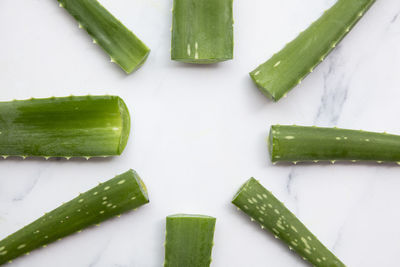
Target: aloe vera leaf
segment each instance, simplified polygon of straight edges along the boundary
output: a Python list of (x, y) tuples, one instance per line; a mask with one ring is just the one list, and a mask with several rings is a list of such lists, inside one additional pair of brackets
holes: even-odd
[(174, 0), (173, 7), (172, 36), (171, 59), (174, 60), (188, 63), (207, 64), (229, 60), (233, 58), (233, 23), (232, 4), (233, 0)]
[(210, 266), (213, 243), (213, 239), (215, 227), (216, 219), (210, 216), (198, 215), (178, 214), (169, 216), (166, 219), (166, 231), (165, 254), (165, 258), (164, 267), (181, 267), (185, 266), (196, 267), (206, 267)]
[(110, 13), (96, 0), (58, 0), (60, 6), (66, 9), (78, 22), (80, 28), (84, 28), (93, 39), (93, 42), (98, 44), (111, 58), (111, 62), (115, 62), (128, 74), (137, 69), (145, 62), (151, 50), (134, 34), (128, 29), (117, 19)]
[(131, 210), (135, 209), (149, 202), (146, 187), (136, 172), (132, 169), (109, 180), (82, 194), (45, 215), (37, 220), (11, 235), (0, 241), (0, 265), (40, 247), (44, 247), (47, 245), (64, 237), (77, 232), (92, 225), (97, 224), (110, 218)]
[(334, 128), (295, 126), (272, 125), (270, 129), (269, 139), (269, 149), (272, 162), (285, 161), (299, 162), (300, 161), (330, 161), (333, 163), (337, 160), (350, 160), (355, 161), (359, 160), (383, 162), (383, 161), (392, 162), (400, 162), (400, 136), (383, 133), (368, 132), (359, 130), (353, 130)]
[(120, 155), (126, 146), (130, 130), (130, 118), (128, 110), (122, 99), (117, 96), (71, 96), (69, 97), (57, 97), (42, 99), (17, 100), (9, 102), (0, 102), (0, 154), (5, 158), (9, 156), (41, 156), (46, 158), (51, 157), (78, 157), (109, 156)]
[(276, 238), (281, 240), (285, 243), (305, 260), (309, 261), (313, 266), (320, 267), (344, 267), (345, 265), (320, 242), (295, 215), (288, 210), (272, 193), (265, 188), (254, 178), (250, 178), (245, 184), (243, 184), (232, 200), (232, 203), (249, 216), (252, 221), (257, 221), (260, 225), (262, 229), (267, 229), (274, 234)]
[(274, 55), (267, 61), (256, 68), (256, 69), (249, 74), (262, 93), (274, 101), (278, 101), (303, 80), (328, 55), (346, 35), (365, 13), (376, 0), (338, 0), (335, 5), (328, 10), (316, 21), (304, 31), (295, 39), (289, 43), (280, 51)]

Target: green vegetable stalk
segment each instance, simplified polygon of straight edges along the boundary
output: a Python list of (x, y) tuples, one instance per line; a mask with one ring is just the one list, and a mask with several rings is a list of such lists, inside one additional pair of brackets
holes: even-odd
[(164, 267), (206, 267), (210, 266), (213, 243), (213, 239), (215, 227), (216, 219), (211, 216), (178, 214), (169, 216), (166, 219), (166, 231), (165, 258)]
[(174, 0), (173, 7), (172, 38), (171, 59), (188, 63), (207, 64), (233, 59), (233, 23), (232, 4), (233, 0)]
[(359, 160), (383, 162), (383, 161), (392, 162), (400, 162), (400, 136), (383, 133), (377, 133), (358, 130), (353, 130), (334, 128), (306, 127), (302, 126), (287, 126), (275, 125), (271, 127), (269, 137), (269, 149), (272, 162), (285, 161), (299, 162), (300, 161), (329, 161), (334, 162), (337, 160), (350, 160), (355, 161)]
[(111, 58), (111, 62), (117, 63), (126, 73), (130, 73), (140, 67), (146, 60), (149, 54), (150, 50), (140, 39), (129, 30), (118, 20), (111, 14), (96, 0), (58, 0), (60, 6), (66, 9), (78, 22), (80, 28), (84, 28), (93, 39), (93, 42), (99, 44)]
[(304, 79), (329, 54), (346, 35), (365, 13), (376, 0), (338, 0), (335, 5), (328, 10), (316, 21), (307, 29), (301, 33), (298, 37), (288, 44), (280, 51), (249, 74), (263, 94), (275, 101), (279, 100)]
[(56, 97), (44, 99), (35, 99), (6, 102), (0, 102), (0, 154), (5, 158), (9, 156), (41, 156), (46, 158), (53, 157), (78, 157), (111, 156), (120, 155), (126, 146), (130, 130), (130, 118), (128, 110), (122, 99), (116, 96), (72, 96), (70, 97)]
[(255, 179), (251, 178), (239, 189), (232, 202), (235, 205), (249, 216), (260, 224), (262, 229), (266, 228), (275, 235), (275, 237), (283, 241), (293, 250), (314, 266), (319, 267), (344, 267), (345, 265), (320, 242), (304, 225), (300, 220), (283, 205), (279, 200), (275, 198), (273, 194), (265, 188)]
[(18, 231), (11, 235), (0, 241), (0, 265), (10, 261), (37, 248), (45, 246), (64, 237), (77, 232), (92, 225), (97, 224), (101, 222), (130, 210), (132, 210), (149, 202), (146, 188), (139, 176), (132, 170), (130, 170), (80, 195), (76, 198), (66, 203)]

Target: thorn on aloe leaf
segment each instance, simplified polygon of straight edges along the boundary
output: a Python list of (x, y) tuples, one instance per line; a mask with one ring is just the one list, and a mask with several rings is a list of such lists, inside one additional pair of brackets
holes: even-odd
[[(45, 247), (52, 242), (59, 241), (64, 237), (80, 231), (92, 225), (100, 225), (101, 222), (113, 217), (118, 214), (132, 210), (149, 202), (146, 187), (136, 172), (130, 170), (92, 189), (72, 200), (64, 204), (13, 234), (0, 241), (0, 265), (40, 247)], [(115, 209), (101, 205), (103, 197), (107, 197), (109, 201), (118, 207)], [(98, 191), (98, 195), (93, 193)], [(134, 195), (135, 199), (131, 200)], [(109, 190), (105, 190), (108, 186)], [(34, 233), (34, 238), (31, 233)]]
[(335, 128), (331, 128), (296, 126), (273, 125), (270, 130), (268, 144), (272, 162), (287, 161), (287, 162), (308, 161), (329, 161), (333, 164), (338, 160), (346, 160), (354, 162), (359, 161), (374, 161), (378, 163), (389, 162), (400, 162), (400, 136), (373, 132)]
[(265, 188), (255, 179), (251, 178), (244, 184), (241, 187), (234, 197), (232, 203), (243, 210), (250, 218), (254, 218), (260, 224), (262, 228), (268, 229), (272, 233), (276, 239), (282, 240), (287, 246), (313, 265), (317, 267), (335, 266), (336, 267), (344, 267), (345, 265), (320, 242), (293, 213), (292, 213), (269, 191)]
[(259, 66), (249, 74), (252, 79), (263, 94), (275, 101), (277, 101), (284, 96), (311, 72), (319, 63), (323, 61), (359, 20), (364, 13), (365, 13), (376, 0), (339, 0), (316, 21), (312, 24), (295, 39), (289, 43), (279, 52), (275, 54), (267, 61)]

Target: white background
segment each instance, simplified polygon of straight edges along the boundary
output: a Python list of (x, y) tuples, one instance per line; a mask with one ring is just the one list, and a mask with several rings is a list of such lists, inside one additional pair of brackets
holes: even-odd
[(399, 266), (400, 241), (400, 167), (394, 164), (288, 164), (271, 165), (265, 140), (271, 123), (328, 126), (400, 133), (400, 48), (400, 2), (396, 0), (379, 0), (331, 55), (304, 82), (278, 103), (269, 102), (253, 85), (248, 73), (291, 40), (333, 4), (335, 0), (258, 0), (234, 1), (235, 30), (235, 60), (208, 66), (196, 66), (173, 62), (169, 59), (172, 0), (101, 0), (102, 4), (143, 40), (152, 50), (147, 62), (135, 73), (127, 75), (102, 51), (55, 0), (0, 0), (0, 100), (7, 100), (40, 97), (94, 94), (113, 94), (121, 96), (127, 104), (132, 116), (132, 133), (125, 151), (120, 157), (87, 161), (79, 159), (71, 160), (14, 159), (0, 160), (0, 240), (53, 208), (117, 174), (133, 168), (140, 174), (148, 187), (151, 201), (149, 205), (68, 238), (16, 260), (9, 266), (106, 267), (159, 267), (163, 264), (165, 216), (176, 213), (200, 213), (217, 217), (212, 267), (307, 266), (302, 260), (269, 234), (262, 231), (229, 202), (242, 183), (253, 175), (279, 198), (348, 266)]

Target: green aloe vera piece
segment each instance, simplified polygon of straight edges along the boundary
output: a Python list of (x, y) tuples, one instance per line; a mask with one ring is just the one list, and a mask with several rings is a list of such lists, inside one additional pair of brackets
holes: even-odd
[(198, 215), (177, 214), (166, 217), (166, 231), (165, 258), (164, 267), (206, 267), (210, 266), (213, 243), (213, 239), (215, 227), (216, 219), (210, 216)]
[(132, 170), (126, 172), (113, 178), (82, 194), (45, 215), (37, 220), (11, 235), (0, 241), (0, 265), (10, 261), (37, 248), (45, 246), (64, 237), (80, 231), (85, 228), (126, 212), (137, 208), (149, 202), (146, 187), (136, 172)]
[(256, 221), (260, 224), (262, 229), (267, 229), (275, 235), (275, 237), (281, 240), (287, 244), (291, 250), (293, 250), (314, 266), (319, 267), (341, 267), (346, 266), (320, 242), (295, 215), (288, 210), (272, 193), (265, 188), (255, 179), (251, 178), (241, 187), (234, 197), (232, 203), (249, 216), (252, 221)]
[(172, 38), (171, 59), (174, 60), (188, 63), (207, 64), (233, 59), (233, 23), (232, 4), (233, 0), (174, 0), (173, 7)]
[(337, 160), (350, 160), (355, 161), (359, 160), (374, 161), (380, 163), (384, 161), (391, 162), (400, 162), (400, 136), (383, 133), (365, 132), (367, 131), (331, 128), (296, 126), (289, 126), (273, 125), (270, 130), (269, 139), (269, 149), (272, 162), (285, 161), (299, 162), (300, 161), (330, 161), (333, 163)]
[(249, 74), (263, 94), (275, 101), (279, 100), (304, 79), (325, 58), (346, 35), (376, 0), (338, 0), (335, 5), (328, 10), (316, 21), (307, 29), (301, 33), (298, 37), (288, 44), (280, 51)]
[(51, 157), (78, 157), (109, 156), (120, 155), (126, 146), (130, 130), (130, 118), (128, 110), (122, 99), (116, 96), (71, 96), (69, 97), (57, 97), (42, 99), (17, 100), (9, 102), (0, 102), (0, 154), (5, 158), (9, 156), (42, 156), (46, 158)]
[(140, 67), (146, 60), (149, 54), (150, 50), (142, 41), (111, 14), (96, 0), (58, 0), (60, 6), (66, 9), (78, 22), (80, 28), (84, 28), (93, 39), (93, 42), (99, 44), (111, 58), (111, 62), (117, 63), (126, 73), (130, 73)]

